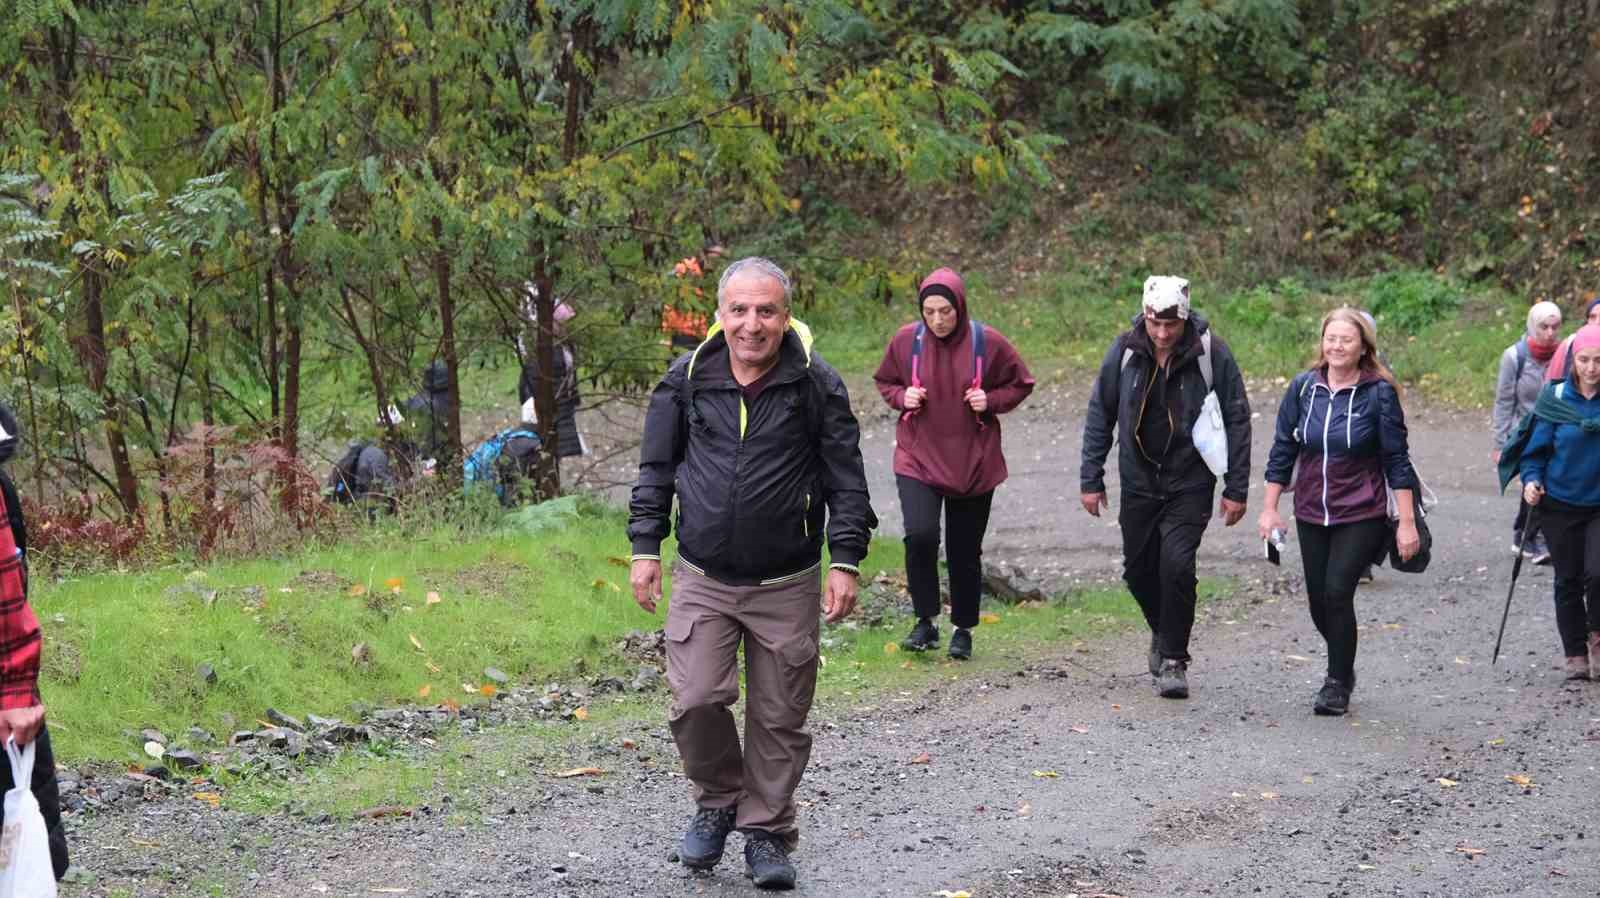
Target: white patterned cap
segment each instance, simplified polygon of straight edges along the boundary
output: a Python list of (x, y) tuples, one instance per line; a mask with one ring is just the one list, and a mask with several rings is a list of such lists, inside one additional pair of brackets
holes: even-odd
[(1190, 317), (1189, 283), (1187, 279), (1171, 276), (1150, 276), (1145, 282), (1143, 294), (1143, 308), (1155, 318), (1176, 318), (1186, 320)]

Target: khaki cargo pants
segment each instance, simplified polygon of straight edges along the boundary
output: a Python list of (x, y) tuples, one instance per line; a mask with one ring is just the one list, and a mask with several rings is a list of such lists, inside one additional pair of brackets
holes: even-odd
[[(762, 830), (783, 836), (793, 848), (799, 836), (793, 795), (810, 757), (812, 739), (804, 727), (813, 698), (818, 666), (820, 565), (776, 583), (754, 587), (722, 584), (680, 560), (675, 566), (666, 627), (667, 676), (675, 698), (668, 719), (698, 806), (709, 808), (737, 807), (736, 825), (742, 830)], [(739, 700), (737, 654), (743, 641), (747, 690), (743, 749), (729, 707)]]

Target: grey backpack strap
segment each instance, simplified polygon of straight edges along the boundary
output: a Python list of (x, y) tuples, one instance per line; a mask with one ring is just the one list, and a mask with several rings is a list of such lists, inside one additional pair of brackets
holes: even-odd
[(1211, 353), (1212, 338), (1209, 329), (1201, 335), (1202, 353), (1198, 360), (1199, 366), (1208, 392), (1213, 391), (1214, 374)]
[(1123, 352), (1119, 371), (1125, 369), (1132, 359), (1134, 355), (1133, 349), (1129, 348), (1125, 348)]

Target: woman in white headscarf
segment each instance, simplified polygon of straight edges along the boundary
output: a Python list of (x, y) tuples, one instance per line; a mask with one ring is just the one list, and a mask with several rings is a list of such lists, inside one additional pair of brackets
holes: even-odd
[[(1560, 307), (1550, 302), (1538, 302), (1531, 307), (1527, 316), (1525, 334), (1502, 354), (1492, 415), (1493, 450), (1491, 456), (1497, 464), (1502, 448), (1517, 424), (1533, 406), (1545, 381), (1546, 371), (1560, 344), (1559, 334), (1562, 318)], [(1536, 531), (1528, 534), (1524, 543), (1523, 530), (1529, 507), (1523, 502), (1513, 524), (1513, 551), (1521, 550), (1534, 564), (1547, 564), (1550, 557), (1543, 535)]]

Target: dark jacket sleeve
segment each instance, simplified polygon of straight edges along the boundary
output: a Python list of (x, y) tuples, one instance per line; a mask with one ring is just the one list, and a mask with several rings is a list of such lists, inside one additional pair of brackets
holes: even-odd
[(1087, 494), (1105, 492), (1104, 466), (1115, 436), (1118, 418), (1121, 358), (1123, 353), (1123, 340), (1119, 337), (1112, 344), (1103, 360), (1098, 374), (1091, 388), (1082, 439), (1080, 478), (1080, 492)]
[(1548, 464), (1553, 454), (1554, 448), (1555, 424), (1543, 418), (1534, 418), (1529, 435), (1520, 456), (1520, 478), (1523, 483), (1544, 483)]
[(1035, 381), (1021, 356), (1005, 337), (990, 327), (988, 333), (988, 364), (984, 371), (985, 392), (988, 400), (987, 411), (995, 415), (1004, 414), (1018, 407), (1034, 390)]
[(1408, 433), (1399, 397), (1394, 387), (1385, 381), (1378, 383), (1375, 389), (1379, 412), (1380, 458), (1390, 489), (1419, 489), (1419, 482), (1409, 455)]
[(1293, 480), (1294, 466), (1298, 461), (1300, 446), (1295, 434), (1299, 422), (1301, 410), (1299, 403), (1300, 392), (1304, 384), (1304, 375), (1292, 379), (1278, 407), (1273, 442), (1268, 455), (1264, 481), (1287, 487)]
[(1215, 390), (1223, 416), (1228, 445), (1228, 466), (1224, 478), (1223, 497), (1236, 502), (1247, 502), (1250, 480), (1251, 431), (1251, 409), (1243, 377), (1230, 348), (1218, 338), (1213, 337), (1212, 350), (1216, 355), (1214, 367)]
[(820, 445), (823, 498), (828, 510), (827, 537), (831, 563), (857, 568), (867, 552), (871, 534), (878, 522), (872, 509), (860, 446), (860, 428), (851, 408), (846, 386), (837, 373), (817, 356), (812, 357), (812, 372), (822, 404), (818, 437)]
[(671, 532), (670, 515), (673, 502), (677, 467), (682, 461), (686, 444), (687, 426), (680, 398), (687, 367), (687, 357), (680, 357), (653, 391), (647, 409), (640, 452), (639, 475), (631, 494), (627, 533), (635, 556), (660, 557), (660, 545)]

